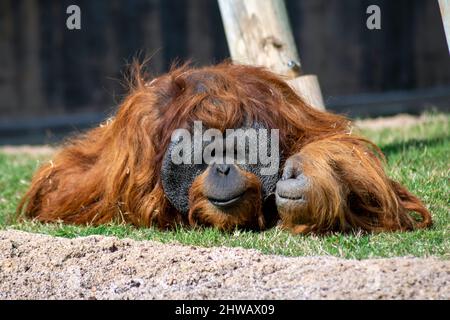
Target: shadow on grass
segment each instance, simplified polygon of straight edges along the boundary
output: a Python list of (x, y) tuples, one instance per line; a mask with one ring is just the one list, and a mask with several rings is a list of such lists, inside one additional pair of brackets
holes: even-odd
[(449, 135), (444, 135), (430, 139), (413, 139), (406, 141), (401, 141), (385, 145), (380, 148), (386, 156), (388, 156), (399, 153), (405, 150), (408, 150), (412, 148), (416, 148), (433, 147), (438, 145), (443, 144), (450, 139)]

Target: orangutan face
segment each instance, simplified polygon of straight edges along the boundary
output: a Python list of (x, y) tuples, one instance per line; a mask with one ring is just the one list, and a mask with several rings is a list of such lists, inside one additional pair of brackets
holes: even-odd
[(203, 129), (200, 121), (195, 121), (192, 129), (183, 129), (177, 130), (173, 133), (171, 142), (165, 154), (161, 171), (162, 183), (165, 194), (171, 204), (181, 213), (187, 215), (192, 224), (212, 225), (227, 229), (237, 226), (260, 228), (264, 225), (262, 207), (274, 192), (278, 178), (280, 154), (277, 129), (271, 132), (261, 125), (256, 123), (235, 129), (228, 129), (223, 132), (214, 128)]

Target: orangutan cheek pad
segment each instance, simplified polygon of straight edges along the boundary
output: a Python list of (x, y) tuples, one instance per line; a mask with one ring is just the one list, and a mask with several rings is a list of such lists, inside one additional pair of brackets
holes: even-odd
[[(172, 160), (172, 152), (176, 146), (181, 141), (172, 141), (170, 144), (165, 154), (161, 169), (161, 176), (163, 189), (166, 196), (173, 207), (182, 213), (187, 214), (189, 210), (189, 190), (196, 177), (198, 176), (207, 169), (207, 165), (203, 163), (201, 164), (175, 164)], [(192, 147), (191, 153), (194, 152)]]

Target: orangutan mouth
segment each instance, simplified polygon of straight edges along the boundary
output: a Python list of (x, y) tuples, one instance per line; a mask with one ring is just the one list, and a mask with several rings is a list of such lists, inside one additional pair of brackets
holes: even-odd
[(232, 198), (228, 199), (218, 199), (210, 198), (209, 196), (208, 200), (214, 205), (218, 207), (225, 208), (230, 207), (234, 205), (239, 202), (245, 193), (245, 192), (242, 193)]

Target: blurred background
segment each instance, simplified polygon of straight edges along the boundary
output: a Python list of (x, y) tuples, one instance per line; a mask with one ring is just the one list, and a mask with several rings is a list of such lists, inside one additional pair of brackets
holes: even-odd
[[(155, 75), (166, 72), (173, 61), (190, 59), (197, 66), (216, 63), (230, 57), (217, 1), (213, 0), (97, 0), (93, 1), (37, 0), (0, 0), (0, 144), (33, 144), (52, 143), (66, 136), (95, 125), (113, 113), (126, 91), (121, 82), (128, 62), (138, 55), (151, 56), (150, 71)], [(377, 0), (365, 1), (343, 0), (285, 0), (304, 71), (318, 75), (327, 109), (357, 117), (390, 115), (402, 112), (418, 113), (431, 108), (449, 111), (450, 99), (450, 60), (438, 4), (436, 0)], [(366, 29), (366, 9), (371, 3), (381, 7), (381, 30)], [(66, 26), (67, 6), (77, 4), (81, 9), (81, 30), (68, 30)]]

